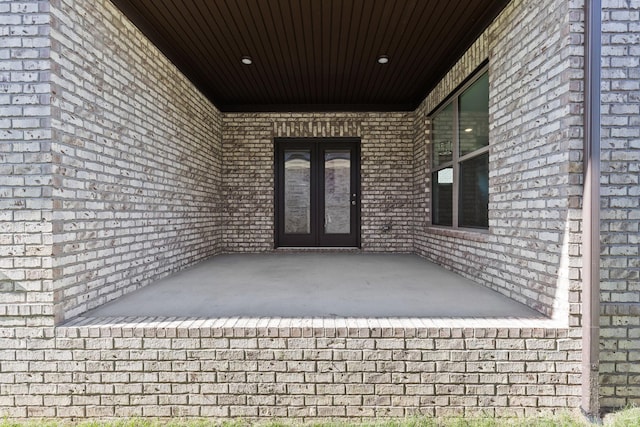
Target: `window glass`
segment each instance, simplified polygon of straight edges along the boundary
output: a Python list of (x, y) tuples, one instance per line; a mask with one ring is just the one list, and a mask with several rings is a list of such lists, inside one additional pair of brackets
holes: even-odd
[(459, 221), (458, 223), (460, 227), (469, 227), (486, 228), (488, 225), (488, 189), (489, 185), (488, 174), (488, 153), (485, 153), (460, 163), (459, 207)]
[(433, 182), (433, 224), (453, 226), (453, 168), (449, 167), (449, 168), (442, 169), (432, 174)]
[(489, 141), (488, 129), (489, 117), (488, 107), (489, 103), (489, 85), (488, 74), (486, 73), (462, 93), (459, 99), (459, 126), (460, 156), (463, 156), (488, 145)]
[(284, 202), (285, 234), (306, 234), (310, 233), (310, 180), (311, 176), (310, 155), (310, 150), (286, 150), (284, 154), (284, 186), (285, 198)]
[(351, 159), (349, 150), (327, 150), (325, 153), (324, 179), (325, 205), (325, 233), (330, 234), (350, 234), (351, 228)]
[(437, 166), (444, 163), (452, 161), (453, 122), (454, 114), (453, 105), (451, 103), (433, 118), (433, 166)]
[(484, 70), (451, 96), (447, 104), (431, 118), (432, 130), (432, 162), (431, 166), (432, 188), (432, 224), (457, 228), (488, 228), (489, 174), (489, 74)]

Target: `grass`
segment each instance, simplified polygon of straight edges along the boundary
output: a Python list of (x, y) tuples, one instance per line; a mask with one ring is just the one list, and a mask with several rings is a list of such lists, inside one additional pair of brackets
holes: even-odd
[[(384, 419), (360, 422), (354, 421), (312, 421), (304, 423), (285, 420), (277, 420), (253, 422), (245, 420), (237, 420), (219, 421), (203, 419), (178, 419), (172, 420), (135, 418), (116, 420), (91, 420), (77, 421), (55, 420), (14, 420), (6, 419), (0, 421), (0, 427), (209, 427), (213, 426), (220, 427), (294, 427), (298, 426), (311, 427), (586, 427), (598, 425), (589, 423), (582, 417), (574, 413), (563, 413), (552, 416), (544, 416), (525, 418), (496, 418), (488, 417), (466, 418), (438, 418), (424, 417), (404, 419)], [(640, 408), (631, 407), (608, 415), (603, 420), (603, 427), (640, 427)]]
[(633, 407), (605, 416), (604, 421), (604, 425), (608, 427), (640, 427), (640, 407)]

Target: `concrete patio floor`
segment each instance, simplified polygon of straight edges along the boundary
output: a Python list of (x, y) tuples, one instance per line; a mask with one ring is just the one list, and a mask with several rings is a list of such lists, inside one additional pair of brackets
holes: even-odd
[(160, 317), (228, 317), (237, 316), (260, 317), (378, 317), (543, 318), (539, 313), (502, 295), (414, 255), (345, 253), (270, 253), (266, 254), (238, 254), (217, 256), (88, 312), (83, 317), (155, 316)]

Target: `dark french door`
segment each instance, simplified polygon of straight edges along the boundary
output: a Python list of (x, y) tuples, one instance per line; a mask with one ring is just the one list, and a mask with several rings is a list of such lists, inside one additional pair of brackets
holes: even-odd
[(276, 247), (359, 247), (360, 229), (359, 169), (359, 141), (354, 139), (292, 139), (276, 139), (275, 165), (276, 221)]

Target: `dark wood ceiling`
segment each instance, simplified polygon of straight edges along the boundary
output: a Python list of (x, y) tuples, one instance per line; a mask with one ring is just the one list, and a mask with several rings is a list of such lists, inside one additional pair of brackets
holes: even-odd
[[(112, 0), (207, 97), (223, 111), (343, 111), (410, 110), (415, 108), (448, 70), (504, 7), (509, 0)], [(388, 55), (389, 62), (383, 65), (376, 63), (379, 55)], [(253, 65), (242, 65), (242, 56), (252, 57)]]

